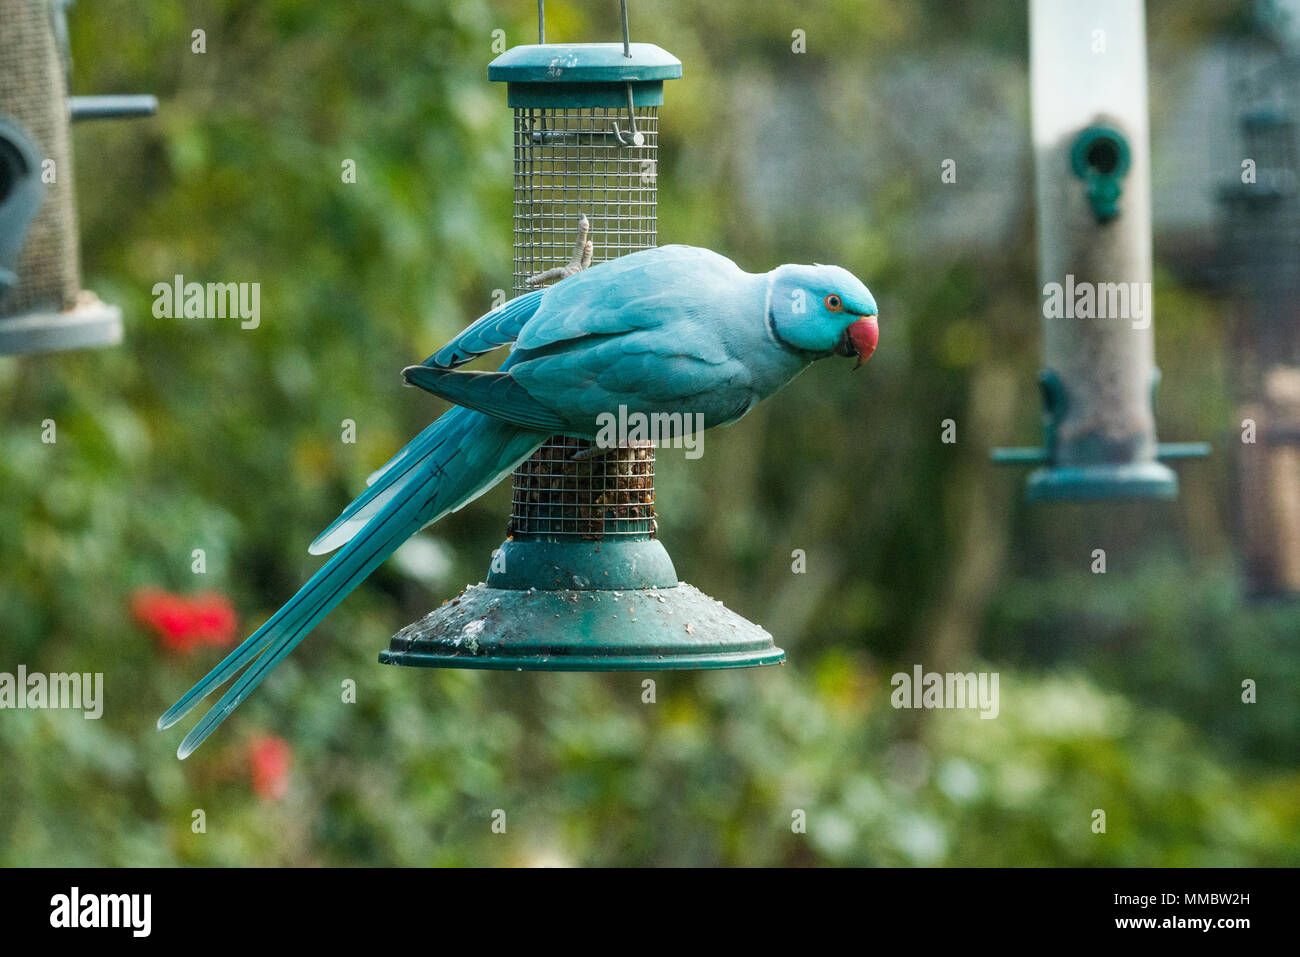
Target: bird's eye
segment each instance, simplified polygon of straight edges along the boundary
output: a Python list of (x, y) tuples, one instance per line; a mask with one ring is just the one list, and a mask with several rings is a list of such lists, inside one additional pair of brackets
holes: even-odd
[(828, 310), (835, 311), (840, 311), (844, 307), (841, 298), (837, 295), (831, 294), (826, 296), (824, 302)]

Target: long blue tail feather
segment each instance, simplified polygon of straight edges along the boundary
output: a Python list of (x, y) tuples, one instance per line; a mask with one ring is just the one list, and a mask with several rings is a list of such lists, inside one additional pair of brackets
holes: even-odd
[(177, 752), (180, 759), (190, 755), (325, 616), (371, 572), (417, 530), (483, 493), (525, 458), (546, 438), (542, 434), (521, 430), (481, 414), (458, 408), (449, 412), (416, 440), (430, 447), (412, 457), (411, 464), (385, 479), (385, 487), (393, 489), (391, 497), (292, 598), (159, 718), (158, 729), (169, 728), (242, 669), (248, 668), (186, 737)]
[[(397, 494), (405, 484), (418, 478), (421, 466), (454, 436), (455, 430), (442, 426), (445, 415), (423, 431), (371, 477), (367, 489), (345, 508), (338, 517), (317, 536), (308, 549), (311, 554), (326, 554), (340, 547), (383, 507), (387, 499)], [(461, 414), (455, 409), (447, 415)]]

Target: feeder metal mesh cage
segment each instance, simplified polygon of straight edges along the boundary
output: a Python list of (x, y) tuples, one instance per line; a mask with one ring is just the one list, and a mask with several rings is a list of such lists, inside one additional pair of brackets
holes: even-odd
[(566, 436), (554, 436), (515, 471), (509, 534), (514, 538), (577, 536), (584, 538), (627, 537), (647, 538), (655, 536), (654, 491), (654, 447), (644, 446), (593, 453), (593, 444), (588, 440)]
[(63, 63), (59, 54), (49, 6), (42, 4), (4, 0), (4, 37), (0, 45), (0, 115), (27, 131), (37, 145), (41, 158), (52, 158), (59, 176), (45, 187), (46, 197), (28, 232), (17, 274), (21, 278), (0, 307), (0, 316), (6, 317), (39, 310), (54, 313), (74, 308), (80, 286), (69, 128), (65, 104), (66, 92)]
[(1231, 280), (1248, 303), (1251, 317), (1247, 342), (1239, 344), (1251, 359), (1243, 377), (1246, 381), (1258, 381), (1266, 367), (1275, 363), (1300, 364), (1300, 337), (1295, 334), (1296, 303), (1300, 296), (1300, 203), (1300, 98), (1295, 92), (1300, 81), (1300, 55), (1271, 57), (1247, 72), (1234, 83), (1234, 99), (1246, 105), (1238, 117), (1238, 133), (1230, 148), (1232, 157), (1250, 157), (1258, 165), (1249, 184), (1235, 177), (1221, 192), (1226, 208), (1223, 256)]
[[(593, 264), (657, 245), (657, 198), (656, 193), (657, 107), (635, 107), (631, 118), (625, 108), (517, 108), (514, 112), (514, 290), (517, 295), (531, 290), (528, 278), (570, 261), (577, 224), (585, 216), (590, 224)], [(515, 537), (577, 538), (630, 537), (654, 537), (654, 447), (623, 448), (601, 452), (589, 440), (556, 435), (514, 472), (510, 534)], [(630, 126), (640, 134), (639, 141), (625, 145), (618, 132), (628, 138)]]
[(613, 128), (629, 125), (626, 110), (598, 108), (576, 109), (516, 109), (514, 115), (514, 292), (529, 292), (528, 277), (568, 261), (573, 249), (575, 225), (584, 214), (590, 220), (595, 263), (657, 246), (657, 197), (655, 181), (657, 142), (657, 107), (638, 107), (635, 111), (636, 127), (642, 138), (642, 145), (621, 145)]
[(105, 346), (121, 341), (121, 312), (81, 287), (69, 122), (75, 120), (149, 115), (157, 107), (153, 96), (67, 96), (68, 55), (65, 10), (71, 0), (0, 0), (0, 354), (22, 354)]

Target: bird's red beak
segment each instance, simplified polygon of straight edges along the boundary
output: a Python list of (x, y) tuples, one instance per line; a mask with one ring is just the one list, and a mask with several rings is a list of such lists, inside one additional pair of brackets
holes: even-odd
[(864, 316), (850, 325), (847, 330), (849, 339), (858, 357), (858, 361), (854, 368), (859, 368), (872, 354), (877, 346), (879, 338), (879, 331), (876, 316)]

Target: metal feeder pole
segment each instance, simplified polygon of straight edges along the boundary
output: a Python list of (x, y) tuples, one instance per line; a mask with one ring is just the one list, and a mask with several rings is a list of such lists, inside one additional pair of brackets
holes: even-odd
[[(671, 559), (656, 535), (653, 446), (601, 450), (585, 439), (555, 435), (515, 471), (508, 537), (494, 557), (486, 583), (472, 587), (396, 635), (379, 661), (399, 665), (522, 670), (637, 671), (739, 667), (777, 663), (785, 658), (768, 633), (677, 578)], [(663, 81), (681, 77), (681, 62), (657, 46), (629, 41), (625, 3), (623, 43), (526, 45), (512, 48), (489, 65), (489, 79), (507, 83), (507, 100), (514, 113), (514, 292), (530, 291), (529, 278), (571, 262), (580, 221), (588, 223), (594, 263), (657, 245), (657, 109), (663, 99)]]
[(1029, 477), (1028, 496), (1034, 500), (1165, 499), (1177, 497), (1177, 476), (1159, 460), (1208, 454), (1208, 446), (1198, 443), (1158, 445), (1152, 405), (1159, 378), (1153, 355), (1151, 218), (1144, 4), (1139, 0), (1030, 0), (1031, 80), (1040, 274), (1043, 295), (1044, 367), (1040, 380), (1045, 408), (1043, 448), (995, 450), (995, 462), (1043, 464)]
[(122, 338), (121, 311), (81, 288), (69, 129), (69, 120), (148, 115), (157, 109), (153, 96), (68, 97), (65, 0), (0, 0), (0, 354), (32, 353), (113, 345)]

